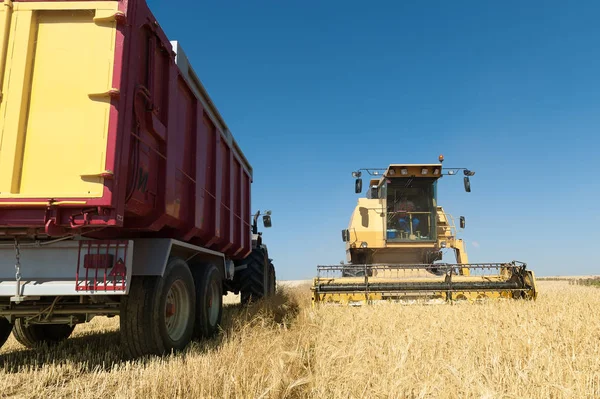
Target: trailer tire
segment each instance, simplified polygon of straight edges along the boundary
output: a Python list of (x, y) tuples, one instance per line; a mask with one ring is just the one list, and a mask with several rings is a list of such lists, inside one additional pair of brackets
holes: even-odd
[(0, 349), (9, 337), (13, 329), (13, 325), (6, 318), (2, 316), (0, 316)]
[(204, 264), (194, 269), (194, 278), (196, 289), (196, 301), (197, 299), (194, 334), (194, 338), (211, 338), (217, 333), (222, 319), (223, 305), (223, 286), (222, 275), (219, 269), (213, 263)]
[(269, 295), (268, 288), (269, 283), (268, 260), (265, 249), (259, 247), (255, 247), (250, 254), (244, 261), (246, 267), (239, 272), (240, 278), (240, 283), (241, 303), (244, 304), (259, 300)]
[(46, 343), (49, 347), (55, 345), (65, 340), (70, 336), (74, 329), (75, 325), (70, 326), (66, 324), (36, 324), (25, 326), (24, 322), (20, 319), (16, 319), (13, 330), (13, 336), (19, 343), (28, 348), (34, 348), (37, 346)]
[(196, 293), (192, 274), (186, 262), (179, 258), (171, 258), (166, 267), (163, 277), (151, 276), (138, 276), (132, 279), (129, 295), (125, 296), (122, 303), (120, 323), (121, 337), (127, 353), (132, 357), (139, 357), (149, 355), (163, 355), (172, 351), (176, 352), (185, 348), (191, 342), (194, 326), (194, 317), (196, 309)]

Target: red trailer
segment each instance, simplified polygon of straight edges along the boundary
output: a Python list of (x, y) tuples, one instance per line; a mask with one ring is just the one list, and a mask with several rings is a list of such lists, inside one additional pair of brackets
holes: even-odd
[[(210, 336), (216, 332), (222, 313), (222, 294), (241, 293), (243, 303), (275, 292), (275, 271), (257, 228), (258, 212), (251, 221), (252, 169), (178, 43), (169, 41), (143, 0), (58, 1), (5, 0), (0, 15), (0, 240), (0, 346), (11, 332), (24, 345), (67, 339), (75, 325), (98, 315), (120, 315), (122, 338), (132, 356), (182, 349), (195, 336)], [(262, 216), (265, 227), (270, 227), (270, 212)]]

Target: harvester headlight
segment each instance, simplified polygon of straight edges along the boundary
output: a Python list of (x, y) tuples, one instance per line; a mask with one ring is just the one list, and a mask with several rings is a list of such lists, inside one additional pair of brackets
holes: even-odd
[(450, 170), (449, 172), (448, 170), (448, 175), (453, 175), (456, 173), (454, 171)]
[(428, 174), (428, 170), (427, 168), (423, 168), (421, 172), (424, 176), (425, 175)]
[(445, 241), (441, 241), (440, 244), (441, 248), (446, 248), (446, 243)]
[(368, 245), (367, 242), (361, 242), (361, 248), (367, 248)]
[(434, 175), (438, 175), (440, 174), (440, 170), (439, 168), (435, 168), (433, 173)]
[(389, 169), (388, 174), (391, 176), (395, 175), (395, 170), (393, 169)]
[(403, 168), (400, 170), (402, 175), (407, 175), (408, 173), (408, 172), (407, 168)]

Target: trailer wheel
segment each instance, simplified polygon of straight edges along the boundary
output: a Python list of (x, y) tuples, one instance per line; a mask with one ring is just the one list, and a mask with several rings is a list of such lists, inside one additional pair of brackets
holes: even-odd
[(17, 319), (14, 326), (13, 335), (19, 343), (28, 348), (33, 348), (41, 344), (46, 344), (49, 346), (53, 346), (65, 340), (70, 336), (76, 325), (71, 326), (64, 324), (34, 324), (26, 326), (22, 319)]
[(245, 260), (247, 267), (239, 272), (241, 285), (241, 303), (244, 304), (257, 300), (269, 295), (268, 288), (269, 284), (268, 259), (263, 248), (258, 247), (253, 249), (250, 255)]
[(6, 341), (10, 335), (13, 329), (13, 325), (6, 318), (2, 316), (0, 316), (0, 349)]
[(149, 355), (161, 355), (174, 351), (180, 351), (188, 345), (192, 338), (196, 308), (196, 295), (193, 277), (187, 264), (184, 260), (177, 258), (172, 258), (167, 265), (163, 277), (147, 276), (138, 276), (132, 279), (129, 295), (123, 298), (120, 323), (121, 337), (128, 354), (133, 357)]
[(197, 338), (209, 338), (214, 336), (217, 332), (222, 319), (223, 303), (223, 285), (221, 273), (217, 267), (213, 264), (206, 264), (194, 269), (194, 279), (196, 287), (196, 297), (197, 301), (194, 336)]

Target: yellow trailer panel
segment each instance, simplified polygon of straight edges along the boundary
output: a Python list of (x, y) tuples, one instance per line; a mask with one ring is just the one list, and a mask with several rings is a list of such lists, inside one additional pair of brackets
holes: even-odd
[(1, 59), (2, 99), (0, 105), (0, 198), (88, 198), (101, 197), (103, 193), (103, 178), (99, 175), (105, 172), (105, 164), (115, 48), (116, 22), (105, 16), (117, 13), (118, 2), (75, 2), (15, 3), (5, 2), (2, 12), (1, 40), (3, 52)]

